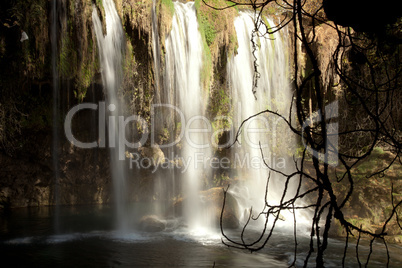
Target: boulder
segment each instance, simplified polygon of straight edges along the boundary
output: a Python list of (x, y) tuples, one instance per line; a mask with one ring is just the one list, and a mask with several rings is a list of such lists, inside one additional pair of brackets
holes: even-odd
[(141, 230), (148, 232), (159, 232), (164, 230), (166, 226), (166, 222), (165, 221), (158, 218), (158, 216), (154, 215), (146, 215), (141, 218), (140, 221), (139, 225)]
[[(209, 209), (212, 214), (218, 227), (220, 224), (220, 220), (222, 209), (223, 201), (224, 197), (223, 188), (218, 187), (214, 187), (206, 191), (201, 192), (200, 196), (203, 202), (204, 207)], [(227, 192), (226, 196), (224, 212), (222, 216), (222, 224), (223, 228), (231, 229), (235, 229), (239, 227), (239, 209), (237, 201), (230, 192)]]
[(155, 166), (165, 162), (165, 158), (164, 154), (157, 144), (156, 146), (156, 144), (151, 147), (141, 147), (138, 149), (141, 154), (142, 157), (150, 159), (153, 165)]
[[(199, 195), (202, 206), (201, 210), (204, 210), (204, 214), (208, 215), (212, 215), (215, 224), (218, 229), (219, 227), (224, 195), (223, 194), (223, 188), (215, 187), (208, 190), (200, 192)], [(233, 195), (228, 192), (226, 196), (225, 208), (222, 219), (222, 224), (224, 228), (229, 229), (235, 229), (239, 227), (239, 209), (237, 201), (233, 196)], [(186, 197), (177, 200), (174, 204), (174, 208), (175, 216), (179, 217), (182, 216), (182, 211), (183, 203), (186, 199)]]

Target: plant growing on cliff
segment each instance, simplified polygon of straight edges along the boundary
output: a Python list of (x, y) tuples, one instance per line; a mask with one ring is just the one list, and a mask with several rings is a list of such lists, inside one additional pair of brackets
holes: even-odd
[[(206, 5), (201, 4), (201, 0), (196, 0), (195, 5), (197, 12), (197, 16), (199, 29), (203, 42), (203, 49), (204, 53), (203, 64), (201, 75), (202, 84), (204, 89), (208, 90), (211, 85), (212, 76), (218, 64), (218, 60), (219, 50), (223, 48), (227, 51), (227, 55), (233, 55), (237, 47), (237, 39), (233, 23), (234, 19), (238, 12), (236, 9), (229, 9), (221, 12), (217, 10), (210, 10)], [(213, 0), (212, 2), (215, 6), (222, 7), (227, 6), (227, 1), (221, 0)]]
[[(287, 118), (273, 110), (268, 109), (261, 112), (284, 120), (291, 131), (297, 134), (305, 145), (299, 161), (295, 161), (295, 172), (288, 174), (267, 165), (271, 172), (281, 174), (285, 185), (280, 204), (276, 205), (269, 204), (267, 199), (265, 207), (258, 215), (266, 219), (265, 226), (257, 239), (247, 243), (244, 233), (252, 219), (251, 212), (241, 234), (241, 240), (230, 238), (221, 226), (224, 242), (228, 246), (255, 251), (263, 249), (274, 234), (275, 224), (280, 218), (281, 211), (290, 211), (295, 215), (296, 210), (312, 209), (309, 250), (304, 257), (304, 268), (310, 265), (309, 261), (314, 255), (316, 267), (323, 267), (325, 263), (325, 253), (328, 247), (328, 240), (331, 226), (338, 223), (344, 234), (345, 244), (342, 266), (345, 266), (351, 235), (356, 237), (356, 262), (361, 267), (362, 256), (358, 254), (362, 235), (369, 238), (369, 252), (365, 257), (365, 266), (369, 264), (375, 241), (379, 241), (385, 246), (388, 266), (391, 261), (387, 246), (388, 230), (391, 224), (401, 231), (402, 198), (394, 194), (401, 188), (400, 180), (393, 180), (390, 174), (401, 168), (402, 132), (399, 108), (400, 90), (401, 59), (396, 40), (400, 40), (401, 25), (397, 23), (390, 27), (386, 25), (396, 21), (388, 18), (376, 23), (375, 27), (368, 27), (370, 20), (360, 20), (349, 17), (344, 19), (341, 14), (342, 9), (331, 0), (317, 1), (277, 1), (273, 0), (253, 1), (232, 1), (226, 7), (214, 6), (211, 2), (203, 0), (204, 4), (216, 10), (223, 10), (232, 6), (250, 6), (255, 12), (256, 32), (259, 24), (265, 24), (262, 15), (267, 7), (278, 6), (287, 13), (281, 17), (281, 22), (275, 26), (267, 27), (267, 36), (277, 31), (282, 31), (286, 25), (291, 26), (294, 67), (294, 109), (296, 121), (291, 116)], [(373, 216), (373, 222), (380, 223), (376, 230), (371, 229), (365, 222), (348, 217), (348, 208), (355, 197), (361, 201), (361, 192), (356, 196), (356, 186), (368, 179), (380, 182), (386, 173), (390, 178), (385, 185), (384, 190), (389, 195), (384, 216), (368, 207)], [(344, 108), (339, 111), (340, 129), (336, 134), (342, 144), (338, 149), (328, 139), (331, 124), (335, 122), (325, 105), (335, 100)], [(330, 151), (337, 154), (339, 165), (335, 170), (328, 159), (321, 159), (314, 154), (311, 161), (307, 161), (308, 152), (307, 148), (323, 153)], [(388, 157), (383, 159), (385, 163), (372, 169), (363, 168), (378, 151), (377, 146), (381, 146), (388, 151)], [(323, 28), (319, 29), (319, 25), (323, 25), (336, 34), (322, 45), (318, 42)], [(298, 254), (297, 219), (294, 215), (294, 257), (290, 265), (295, 267)], [(300, 44), (304, 51), (303, 56), (308, 63), (305, 77), (300, 75), (301, 55)], [(367, 148), (362, 152), (343, 150), (343, 144), (353, 146), (354, 142)], [(312, 108), (321, 112), (321, 119), (315, 124), (304, 124), (312, 118)], [(291, 197), (286, 197), (290, 180), (297, 181), (297, 192)], [(331, 46), (328, 50), (330, 61), (325, 64), (319, 52), (324, 45)], [(372, 205), (379, 200), (371, 200), (366, 196), (364, 201)], [(334, 23), (328, 21), (327, 14), (331, 14)], [(258, 75), (258, 63), (255, 61), (255, 71)], [(266, 193), (270, 190), (268, 176)], [(251, 41), (255, 46), (257, 41), (251, 36)], [(358, 32), (353, 31), (349, 26), (356, 28)], [(338, 84), (343, 87), (339, 92)], [(222, 213), (226, 207), (224, 201)], [(259, 79), (257, 74), (254, 83)], [(355, 15), (361, 18), (362, 14)]]

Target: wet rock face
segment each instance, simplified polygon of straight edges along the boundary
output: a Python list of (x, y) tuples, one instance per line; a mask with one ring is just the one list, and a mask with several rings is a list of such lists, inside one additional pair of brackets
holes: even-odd
[[(338, 62), (334, 62), (333, 56), (336, 50), (339, 43), (338, 36), (338, 32), (336, 31), (332, 22), (327, 23), (329, 24), (323, 24), (315, 27), (314, 31), (311, 31), (308, 37), (312, 43), (312, 49), (317, 59), (318, 66), (322, 73), (320, 77), (320, 81), (322, 88), (326, 91), (330, 90), (336, 94), (340, 94), (341, 90), (340, 83), (340, 78), (336, 71), (336, 64), (341, 67), (341, 62), (338, 58)], [(341, 51), (345, 51), (342, 48)]]
[(43, 166), (33, 163), (32, 160), (27, 159), (21, 160), (17, 160), (1, 154), (0, 161), (2, 167), (0, 173), (1, 180), (0, 183), (0, 208), (8, 209), (15, 207), (22, 207), (44, 205), (49, 205), (49, 196), (50, 194), (49, 179), (51, 175), (51, 171), (47, 166)]
[[(60, 203), (65, 205), (78, 204), (101, 204), (108, 203), (112, 200), (111, 193), (112, 187), (109, 163), (109, 158), (107, 149), (95, 149), (91, 150), (79, 149), (74, 148), (74, 150), (69, 153), (63, 152), (60, 163), (60, 177), (59, 181), (60, 185)], [(71, 149), (71, 145), (67, 145), (65, 146)]]
[(141, 154), (142, 157), (150, 160), (152, 165), (155, 166), (159, 165), (165, 162), (165, 157), (163, 152), (156, 143), (153, 147), (142, 147), (138, 150)]
[[(20, 207), (39, 206), (55, 205), (54, 188), (55, 190), (55, 177), (51, 160), (50, 147), (42, 143), (35, 147), (42, 147), (42, 149), (37, 149), (35, 154), (27, 151), (25, 157), (21, 156), (11, 157), (4, 154), (0, 154), (0, 164), (2, 168), (0, 171), (0, 209), (7, 209)], [(110, 174), (108, 162), (108, 158), (106, 150), (79, 150), (72, 148), (67, 144), (60, 150), (59, 171), (59, 205), (94, 204), (108, 203), (111, 198), (111, 189)]]

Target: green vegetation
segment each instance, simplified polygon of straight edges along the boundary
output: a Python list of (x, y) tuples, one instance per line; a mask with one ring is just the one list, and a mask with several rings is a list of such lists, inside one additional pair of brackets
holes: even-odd
[[(205, 6), (201, 0), (195, 0), (195, 6), (197, 10), (197, 16), (199, 28), (203, 43), (204, 54), (203, 57), (203, 66), (201, 74), (201, 79), (203, 88), (208, 89), (210, 84), (210, 82), (213, 72), (213, 63), (212, 58), (211, 51), (210, 47), (215, 39), (216, 35), (217, 28), (214, 28), (214, 18), (216, 18), (219, 13), (215, 10), (208, 8), (210, 9), (207, 10), (211, 12), (206, 12)], [(215, 0), (214, 3), (215, 5), (218, 0)]]
[[(197, 15), (200, 33), (203, 41), (204, 56), (203, 61), (203, 68), (201, 74), (202, 87), (207, 90), (208, 90), (211, 85), (212, 79), (214, 72), (214, 67), (216, 67), (220, 53), (222, 48), (226, 50), (228, 55), (232, 55), (237, 48), (237, 39), (233, 23), (238, 11), (234, 8), (227, 9), (222, 11), (215, 10), (203, 4), (201, 0), (195, 0), (195, 6), (197, 11)], [(206, 2), (215, 7), (225, 7), (229, 5), (227, 1), (221, 0), (211, 0)]]
[[(231, 103), (231, 99), (225, 91), (224, 89), (211, 90), (213, 95), (211, 98), (209, 105), (208, 110), (210, 117), (215, 119), (212, 124), (214, 131), (219, 130), (224, 130), (230, 129), (232, 122), (231, 122), (233, 114)], [(219, 136), (215, 136), (215, 142), (218, 143)]]
[[(205, 40), (208, 46), (211, 46), (215, 39), (216, 35), (216, 29), (212, 23), (209, 18), (205, 13), (200, 13), (199, 17), (199, 21), (200, 29), (204, 34), (205, 38)], [(214, 21), (216, 21), (216, 14), (212, 14), (210, 18)]]
[(203, 65), (201, 73), (202, 88), (204, 89), (208, 89), (212, 78), (213, 71), (212, 56), (210, 50), (206, 41), (205, 34), (202, 39), (203, 39), (203, 47), (204, 51), (203, 58)]
[(169, 141), (170, 137), (170, 133), (168, 128), (163, 128), (162, 131), (163, 132), (159, 134), (159, 140), (161, 144), (163, 144)]
[(227, 174), (223, 173), (219, 174), (214, 174), (213, 181), (213, 187), (217, 187), (221, 186), (226, 185), (230, 182), (231, 179), (230, 178)]
[(96, 63), (92, 63), (94, 64), (84, 62), (84, 63), (81, 64), (81, 70), (79, 71), (76, 83), (77, 85), (78, 93), (76, 96), (80, 103), (81, 102), (82, 102), (86, 95), (87, 90), (91, 84), (92, 81), (95, 74), (95, 71)]
[(173, 17), (175, 11), (173, 1), (171, 0), (161, 0), (161, 6), (167, 8), (164, 10), (169, 12), (168, 14)]
[(227, 6), (232, 6), (238, 13), (239, 11), (239, 10), (238, 6), (234, 4), (234, 3), (230, 1), (226, 1)]
[[(97, 57), (95, 57), (93, 62), (90, 58), (84, 58), (79, 60), (74, 42), (72, 42), (72, 37), (70, 34), (66, 34), (61, 42), (61, 48), (59, 54), (59, 64), (58, 62), (59, 75), (67, 79), (71, 79), (75, 80), (76, 88), (75, 92), (75, 96), (81, 103), (85, 97), (87, 90), (91, 83), (96, 72), (99, 68), (99, 63)], [(93, 55), (92, 39), (88, 47), (88, 55)]]
[[(61, 37), (59, 44), (58, 68), (60, 76), (66, 79), (74, 81), (75, 86), (74, 95), (80, 103), (83, 101), (96, 73), (99, 71), (99, 62), (97, 54), (96, 42), (92, 38), (94, 37), (91, 28), (91, 20), (90, 16), (84, 16), (76, 11), (75, 8), (74, 3), (70, 2), (69, 9), (70, 17), (67, 22), (67, 28)], [(91, 3), (84, 2), (84, 6), (80, 11), (86, 14), (91, 14), (92, 7)], [(98, 5), (98, 10), (102, 12), (103, 8), (102, 1), (97, 0), (96, 4)], [(82, 24), (80, 28), (77, 24), (77, 20)]]
[(102, 1), (103, 0), (96, 0), (95, 5), (98, 11), (98, 14), (101, 21), (104, 34), (106, 34), (106, 29), (105, 16), (105, 12), (104, 7)]
[(128, 80), (132, 81), (138, 74), (136, 70), (137, 64), (134, 55), (133, 47), (130, 40), (128, 36), (126, 36), (126, 41), (127, 39), (126, 46), (126, 55), (123, 67), (125, 76), (124, 80)]
[[(165, 40), (169, 32), (171, 31), (173, 18), (175, 12), (174, 5), (172, 1), (173, 0), (159, 0), (161, 1), (157, 4), (156, 13), (157, 11), (158, 22), (159, 34), (161, 50), (164, 52), (165, 50)], [(163, 65), (164, 61), (164, 53), (161, 53), (161, 62)]]
[[(376, 232), (379, 227), (382, 226), (387, 217), (391, 214), (392, 209), (391, 200), (392, 195), (395, 203), (401, 199), (402, 183), (400, 179), (402, 176), (402, 164), (396, 163), (383, 172), (379, 172), (385, 169), (394, 156), (392, 153), (384, 151), (382, 147), (375, 147), (369, 156), (357, 164), (357, 166), (351, 169), (354, 183), (354, 190), (350, 199), (346, 204), (345, 217), (348, 221), (357, 226), (362, 226), (366, 229), (372, 232)], [(337, 196), (346, 196), (349, 186), (349, 182), (346, 178), (340, 181), (339, 178), (345, 172), (344, 168), (337, 167), (337, 168), (331, 168), (329, 173), (334, 191)], [(387, 232), (392, 235), (399, 233), (399, 228), (394, 218), (388, 225)], [(311, 160), (307, 160), (307, 169), (309, 174), (314, 174)], [(335, 234), (341, 236), (345, 235), (343, 228), (338, 225), (338, 229)], [(392, 240), (398, 239), (397, 237), (388, 238)], [(368, 177), (369, 174), (374, 174), (379, 173), (373, 176)], [(391, 183), (393, 186), (393, 192), (391, 192)], [(399, 207), (398, 212), (401, 213), (402, 211)], [(356, 231), (352, 232), (357, 235)]]
[(68, 33), (63, 38), (61, 42), (61, 46), (59, 56), (59, 62), (58, 66), (59, 70), (59, 74), (63, 77), (67, 78), (71, 78), (75, 74), (75, 70), (74, 65), (70, 63), (73, 62), (77, 62), (77, 56), (76, 51), (74, 47), (74, 43), (72, 42), (70, 37)]

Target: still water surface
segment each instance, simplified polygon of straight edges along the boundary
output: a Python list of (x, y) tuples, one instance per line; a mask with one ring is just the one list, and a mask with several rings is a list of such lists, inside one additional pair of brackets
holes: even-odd
[[(288, 230), (279, 230), (267, 247), (257, 253), (250, 253), (236, 249), (229, 248), (223, 245), (219, 231), (213, 232), (190, 232), (184, 227), (177, 226), (167, 231), (156, 233), (149, 233), (133, 230), (122, 233), (113, 230), (113, 214), (111, 208), (107, 206), (80, 206), (78, 207), (62, 207), (60, 211), (59, 226), (55, 229), (54, 222), (54, 208), (47, 207), (13, 210), (11, 214), (2, 214), (0, 220), (0, 252), (2, 267), (132, 267), (136, 266), (161, 267), (214, 267), (248, 267), (287, 267), (293, 259), (294, 246), (294, 238)], [(325, 258), (327, 267), (340, 267), (344, 243), (338, 240), (331, 239)], [(373, 254), (370, 267), (385, 267), (386, 256), (382, 246), (378, 244)], [(391, 267), (402, 267), (402, 248), (390, 244)], [(298, 239), (298, 265), (302, 265), (308, 246), (309, 241), (308, 236), (301, 235)], [(355, 246), (351, 244), (347, 267), (356, 267), (357, 263), (354, 257)], [(227, 234), (234, 238), (238, 236), (239, 230), (233, 230)], [(367, 247), (363, 247), (361, 253), (363, 257), (367, 251)], [(249, 236), (257, 235), (253, 230)], [(310, 267), (315, 267), (313, 261)]]

